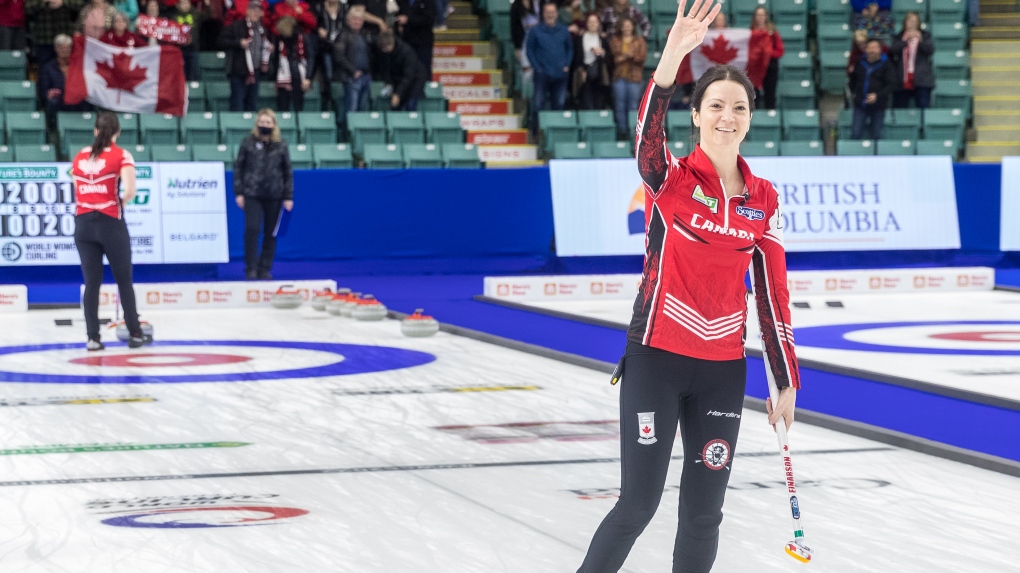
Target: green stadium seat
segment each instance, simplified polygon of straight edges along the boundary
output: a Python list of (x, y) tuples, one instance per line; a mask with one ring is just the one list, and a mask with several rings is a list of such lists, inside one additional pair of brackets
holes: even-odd
[(648, 50), (653, 51), (659, 51), (662, 46), (664, 46), (667, 35), (672, 26), (672, 21), (668, 22), (660, 22), (652, 24), (648, 39)]
[(578, 123), (581, 130), (581, 139), (589, 143), (599, 141), (616, 142), (616, 126), (612, 111), (608, 110), (586, 110), (578, 112)]
[(441, 146), (431, 143), (426, 144), (405, 144), (403, 147), (403, 154), (406, 168), (444, 168)]
[(658, 19), (666, 19), (675, 18), (678, 8), (678, 4), (677, 0), (650, 0), (648, 13), (650, 17), (654, 17)]
[(932, 35), (933, 41), (939, 50), (953, 51), (966, 49), (968, 37), (968, 25), (958, 21), (954, 23), (941, 23), (929, 25), (927, 29)]
[(202, 82), (205, 88), (206, 108), (208, 111), (219, 112), (229, 111), (230, 107), (230, 86), (229, 82), (223, 81), (208, 81)]
[(425, 124), (427, 139), (428, 142), (438, 144), (456, 143), (459, 144), (464, 142), (464, 132), (460, 122), (460, 118), (459, 114), (455, 112), (440, 111), (438, 112), (425, 112)]
[[(779, 77), (789, 81), (809, 81), (813, 79), (813, 61), (811, 53), (807, 51), (787, 51), (784, 56), (779, 59)], [(786, 40), (784, 35), (784, 45)]]
[(820, 156), (824, 155), (824, 142), (817, 140), (811, 141), (786, 141), (780, 142), (780, 156), (796, 156), (800, 157), (811, 156)]
[(150, 148), (145, 145), (139, 145), (132, 145), (124, 146), (125, 149), (131, 153), (135, 162), (148, 162), (152, 161), (152, 156)]
[(402, 151), (400, 144), (365, 144), (363, 155), (365, 166), (371, 169), (400, 169), (404, 167), (404, 163)]
[(311, 145), (320, 144), (329, 144), (336, 143), (337, 139), (337, 130), (336, 117), (333, 112), (306, 112), (297, 113), (299, 133), (298, 140), (303, 143)]
[(416, 143), (420, 144), (425, 142), (425, 130), (423, 113), (417, 112), (397, 112), (391, 111), (386, 113), (385, 119), (388, 133), (388, 141), (399, 145)]
[(806, 27), (808, 23), (808, 4), (807, 0), (771, 0), (771, 11), (773, 19), (776, 24), (800, 24)]
[(7, 143), (12, 146), (32, 145), (40, 146), (46, 143), (46, 118), (42, 112), (10, 112), (6, 113), (5, 126), (7, 137)]
[(323, 110), (323, 105), (321, 87), (317, 86), (313, 80), (312, 86), (308, 92), (305, 92), (303, 102), (303, 111), (310, 111), (317, 112)]
[(349, 141), (353, 142), (353, 152), (360, 156), (366, 144), (385, 144), (387, 136), (384, 113), (375, 111), (369, 112), (352, 112), (347, 114), (347, 127), (349, 134)]
[(949, 155), (955, 158), (959, 153), (959, 146), (952, 140), (918, 140), (916, 146), (916, 151), (917, 155), (923, 155), (927, 156), (934, 155)]
[(837, 124), (839, 136), (844, 139), (850, 139), (850, 135), (852, 130), (853, 120), (853, 109), (840, 109), (838, 115), (838, 122)]
[(643, 77), (646, 84), (650, 79), (660, 60), (662, 55), (662, 51), (653, 51), (649, 50), (646, 55), (646, 58), (643, 67)]
[[(666, 125), (667, 138), (676, 138), (689, 137), (692, 129), (691, 111), (687, 110), (671, 110), (667, 112)], [(635, 124), (632, 130), (628, 133), (628, 137), (636, 131), (636, 113), (629, 113), (628, 116), (633, 116)]]
[(633, 158), (634, 156), (632, 141), (619, 141), (613, 142), (597, 141), (592, 144), (592, 155), (596, 158)]
[(817, 20), (819, 25), (826, 24), (844, 24), (849, 23), (852, 12), (852, 9), (849, 0), (818, 0), (815, 2), (817, 13)]
[(555, 158), (560, 159), (589, 159), (593, 157), (592, 148), (587, 142), (559, 142), (555, 144), (554, 153)]
[(744, 156), (779, 156), (779, 146), (777, 142), (773, 141), (745, 141), (740, 144), (740, 154)]
[(281, 138), (285, 141), (290, 144), (298, 143), (298, 125), (297, 116), (295, 112), (286, 111), (288, 112), (276, 112), (278, 126), (281, 132)]
[(188, 106), (187, 113), (203, 112), (211, 109), (208, 105), (206, 99), (206, 84), (198, 81), (192, 81), (187, 83), (188, 89)]
[(941, 80), (936, 77), (936, 86), (932, 93), (932, 107), (942, 109), (959, 109), (963, 110), (969, 114), (972, 98), (972, 88), (969, 80)]
[(425, 113), (432, 112), (445, 112), (447, 109), (447, 103), (443, 93), (441, 84), (437, 82), (428, 82), (425, 87), (424, 94), (424, 98), (420, 99), (418, 103), (418, 111)]
[(777, 88), (777, 96), (779, 108), (783, 110), (810, 109), (816, 109), (815, 88), (813, 82), (806, 80), (797, 81), (779, 80)]
[(819, 24), (818, 28), (817, 43), (819, 53), (830, 52), (842, 52), (848, 49), (852, 42), (853, 36), (849, 24)]
[(369, 105), (371, 110), (383, 112), (390, 111), (390, 96), (382, 97), (382, 91), (386, 84), (384, 81), (372, 81), (370, 88)]
[(181, 145), (154, 145), (150, 146), (152, 161), (159, 162), (189, 162), (193, 160), (192, 147), (187, 145), (179, 144)]
[(263, 109), (267, 108), (277, 110), (277, 93), (275, 81), (265, 81), (265, 80), (259, 83), (256, 109)]
[(118, 144), (123, 145), (136, 145), (140, 143), (139, 132), (139, 114), (131, 113), (117, 113), (121, 133), (117, 140)]
[(339, 120), (343, 120), (343, 115), (341, 112), (346, 109), (345, 92), (343, 83), (335, 80), (331, 85), (331, 89), (332, 109), (337, 111)]
[(60, 144), (64, 155), (70, 156), (76, 153), (84, 147), (90, 145), (94, 139), (94, 134), (96, 115), (92, 112), (58, 112), (57, 117), (57, 132), (60, 137)]
[(782, 137), (782, 127), (784, 114), (778, 110), (758, 110), (753, 113), (751, 117), (750, 126), (747, 136), (747, 141), (779, 141)]
[(11, 163), (15, 162), (14, 153), (14, 148), (4, 145), (0, 145), (0, 164), (5, 163)]
[(875, 155), (875, 146), (873, 141), (869, 140), (859, 140), (839, 139), (836, 143), (836, 147), (837, 155), (842, 156), (866, 156)]
[(923, 115), (924, 139), (940, 141), (950, 140), (958, 147), (963, 145), (966, 120), (966, 115), (962, 109), (926, 109)]
[(187, 113), (180, 121), (182, 142), (190, 146), (198, 144), (215, 144), (219, 143), (219, 122), (217, 113), (207, 111), (198, 113)]
[(970, 63), (970, 53), (966, 50), (946, 51), (948, 52), (936, 51), (933, 55), (932, 60), (936, 78), (947, 81), (956, 80), (968, 80)]
[(820, 113), (816, 110), (790, 110), (783, 114), (784, 123), (783, 134), (783, 140), (796, 141), (812, 141), (820, 139), (821, 135), (820, 122)]
[(922, 114), (921, 110), (915, 109), (888, 109), (885, 114), (885, 118), (884, 129), (882, 138), (889, 140), (917, 140), (920, 136), (922, 121)]
[(225, 52), (219, 51), (215, 52), (198, 52), (198, 56), (199, 80), (212, 80), (223, 77), (225, 73), (225, 69), (226, 56)]
[(877, 141), (876, 154), (880, 156), (888, 156), (915, 155), (916, 140), (905, 139), (901, 140), (885, 139)]
[(576, 111), (540, 111), (538, 117), (539, 128), (543, 136), (543, 149), (546, 154), (552, 153), (555, 144), (561, 142), (577, 142), (579, 138), (579, 129)]
[[(759, 6), (763, 6), (769, 10), (769, 4), (768, 0), (728, 0), (730, 15), (727, 26), (737, 28), (746, 28), (750, 26), (752, 19), (754, 10)], [(672, 20), (669, 21), (670, 25), (672, 25)], [(676, 11), (674, 9), (674, 19)]]
[(918, 13), (922, 22), (928, 22), (928, 6), (926, 0), (893, 0), (892, 5), (892, 14), (894, 19), (897, 23), (896, 29), (899, 30), (904, 17), (907, 13), (914, 12)]
[(140, 136), (142, 144), (151, 146), (154, 145), (177, 145), (180, 141), (180, 121), (177, 117), (167, 114), (143, 114), (139, 116), (140, 130)]
[(0, 111), (6, 112), (13, 111), (34, 111), (37, 109), (36, 92), (36, 87), (35, 83), (27, 80), (5, 80), (0, 82)]
[(288, 145), (292, 169), (311, 169), (314, 167), (313, 152), (311, 146), (304, 144)]
[(442, 150), (445, 166), (448, 168), (478, 168), (482, 167), (482, 163), (479, 157), (477, 148), (474, 144), (453, 143), (442, 145)]
[(808, 37), (808, 29), (807, 25), (796, 23), (792, 24), (786, 23), (777, 23), (776, 27), (783, 41), (786, 53), (806, 52), (809, 48), (807, 39)]
[(353, 168), (353, 161), (352, 150), (348, 144), (312, 144), (314, 162), (317, 169)]
[(53, 162), (57, 161), (58, 157), (56, 148), (48, 144), (40, 145), (27, 145), (14, 145), (14, 157), (17, 162)]
[(821, 53), (819, 57), (820, 67), (820, 87), (824, 92), (841, 94), (845, 91), (848, 77), (846, 72), (850, 53), (848, 49), (843, 51), (830, 51)]
[(240, 144), (242, 140), (250, 134), (256, 122), (256, 112), (221, 112), (218, 114), (219, 120), (219, 136), (218, 141), (201, 143), (223, 143), (227, 145), (235, 145)]
[(685, 157), (691, 153), (692, 145), (688, 136), (684, 138), (678, 138), (668, 142), (668, 147), (673, 156), (678, 157)]
[(27, 71), (27, 61), (26, 52), (18, 50), (13, 51), (0, 51), (0, 80), (25, 80)]
[(196, 161), (223, 161), (226, 170), (232, 170), (234, 162), (237, 156), (236, 146), (224, 144), (201, 144), (194, 146), (193, 154)]
[(961, 22), (964, 21), (967, 11), (967, 2), (964, 0), (929, 0), (929, 16), (928, 21), (932, 24), (940, 24)]

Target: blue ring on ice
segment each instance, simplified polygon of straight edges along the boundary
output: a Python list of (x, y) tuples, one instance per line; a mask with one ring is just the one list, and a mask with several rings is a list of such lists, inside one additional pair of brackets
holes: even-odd
[(796, 346), (871, 352), (887, 352), (936, 355), (1006, 356), (1020, 356), (1020, 350), (990, 350), (980, 349), (930, 348), (869, 343), (847, 340), (845, 336), (856, 331), (885, 328), (924, 326), (994, 326), (1011, 325), (1020, 326), (1019, 321), (934, 321), (930, 322), (898, 322), (847, 324), (806, 327), (794, 327)]
[[(332, 353), (340, 356), (341, 360), (325, 365), (274, 371), (159, 376), (151, 375), (106, 376), (102, 375), (73, 375), (0, 371), (0, 382), (99, 384), (187, 383), (194, 382), (237, 382), (339, 376), (377, 372), (420, 366), (436, 360), (434, 355), (417, 351), (390, 347), (352, 344), (281, 341), (239, 341), (198, 340), (157, 342), (160, 347), (187, 346), (229, 346), (284, 349), (299, 349)], [(0, 347), (0, 356), (21, 353), (83, 348), (80, 343), (62, 343)], [(111, 343), (108, 347), (126, 346), (122, 343)]]

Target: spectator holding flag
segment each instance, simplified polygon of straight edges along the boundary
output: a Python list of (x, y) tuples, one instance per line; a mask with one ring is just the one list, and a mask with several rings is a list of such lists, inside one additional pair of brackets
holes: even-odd
[(70, 58), (73, 42), (70, 36), (61, 33), (54, 40), (54, 45), (56, 52), (56, 58), (49, 61), (40, 68), (38, 78), (38, 85), (43, 101), (43, 108), (46, 113), (48, 125), (51, 129), (55, 128), (57, 113), (65, 111), (88, 111), (92, 109), (92, 105), (85, 101), (74, 104), (67, 104), (64, 100), (65, 84), (70, 65)]
[(147, 46), (149, 40), (129, 30), (129, 20), (126, 14), (118, 12), (114, 18), (113, 27), (104, 34), (100, 39), (104, 43), (123, 48), (131, 48)]
[(81, 11), (78, 16), (77, 29), (86, 36), (98, 39), (103, 36), (108, 29), (112, 28), (114, 18), (117, 13), (116, 9), (104, 0), (91, 0)]

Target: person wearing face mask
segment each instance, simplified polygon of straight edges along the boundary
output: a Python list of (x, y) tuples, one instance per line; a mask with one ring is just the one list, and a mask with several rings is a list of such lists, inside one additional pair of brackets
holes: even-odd
[[(284, 210), (290, 212), (293, 208), (293, 174), (287, 142), (282, 140), (275, 112), (266, 108), (259, 111), (251, 134), (242, 140), (234, 166), (234, 188), (236, 204), (245, 211), (245, 259), (247, 280), (272, 280), (270, 272), (275, 257), (276, 237)], [(259, 251), (258, 238), (261, 231), (263, 237), (261, 253)]]
[(621, 383), (621, 497), (596, 531), (579, 573), (617, 572), (621, 568), (635, 540), (654, 515), (664, 489), (678, 423), (684, 451), (680, 484), (678, 526), (673, 555), (673, 573), (710, 572), (717, 554), (723, 502), (736, 448), (746, 381), (744, 338), (747, 308), (744, 277), (750, 268), (767, 365), (780, 389), (777, 403), (767, 402), (769, 424), (792, 423), (800, 380), (791, 327), (779, 194), (770, 182), (753, 175), (738, 148), (748, 131), (754, 106), (754, 87), (743, 71), (731, 66), (713, 66), (697, 82), (691, 100), (693, 128), (701, 141), (687, 157), (673, 157), (666, 143), (665, 120), (681, 59), (701, 44), (721, 5), (709, 0), (695, 0), (688, 14), (682, 1), (659, 62), (639, 108), (636, 138), (637, 163), (645, 194), (646, 258), (625, 352), (612, 379)]

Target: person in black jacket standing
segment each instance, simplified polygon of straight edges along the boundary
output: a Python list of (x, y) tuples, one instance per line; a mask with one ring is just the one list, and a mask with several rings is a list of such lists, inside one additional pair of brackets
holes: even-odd
[[(260, 279), (271, 280), (270, 270), (275, 256), (276, 239), (283, 208), (290, 212), (293, 207), (293, 173), (287, 143), (282, 140), (275, 113), (267, 108), (259, 111), (252, 133), (243, 140), (234, 163), (234, 189), (237, 205), (245, 211), (245, 246), (246, 280)], [(263, 230), (262, 252), (258, 252), (258, 237)]]
[(932, 59), (935, 48), (931, 33), (920, 29), (920, 15), (915, 12), (910, 12), (904, 18), (903, 27), (898, 34), (893, 37), (890, 49), (899, 79), (900, 89), (893, 94), (894, 108), (907, 108), (912, 98), (916, 103), (917, 108), (925, 109), (930, 106), (931, 92), (935, 85), (935, 78)]
[[(391, 110), (396, 111), (416, 111), (419, 100), (424, 96), (424, 86), (427, 80), (426, 70), (412, 48), (389, 32), (384, 32), (379, 35), (378, 46), (384, 57), (384, 79), (392, 89), (391, 102)], [(417, 0), (422, 3), (429, 0)]]
[(226, 65), (226, 74), (231, 85), (230, 102), (230, 111), (255, 111), (258, 97), (258, 84), (269, 70), (270, 56), (273, 50), (273, 45), (262, 23), (263, 7), (261, 0), (252, 0), (247, 6), (245, 19), (235, 21), (223, 28), (219, 38), (219, 47), (227, 52)]
[(434, 28), (436, 17), (436, 2), (428, 0), (398, 0), (399, 11), (396, 20), (397, 27), (403, 41), (411, 47), (418, 56), (427, 73), (431, 74), (434, 40)]
[(853, 116), (852, 139), (856, 140), (861, 139), (866, 123), (869, 127), (870, 139), (875, 140), (881, 139), (884, 123), (884, 116), (890, 94), (899, 87), (896, 71), (891, 61), (883, 52), (881, 41), (870, 38), (865, 48), (865, 58), (860, 61), (849, 78), (849, 86), (853, 94), (854, 111)]

